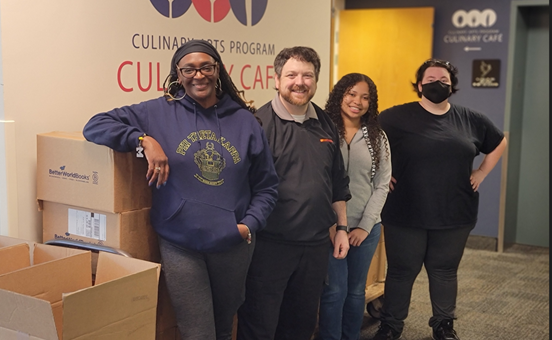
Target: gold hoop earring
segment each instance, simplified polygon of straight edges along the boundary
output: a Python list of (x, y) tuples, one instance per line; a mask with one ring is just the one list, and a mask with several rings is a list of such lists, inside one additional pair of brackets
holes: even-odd
[(176, 86), (181, 85), (178, 81), (175, 80), (168, 85), (165, 91), (165, 95), (169, 97), (171, 99), (169, 100), (174, 100), (178, 101), (181, 100), (186, 97), (186, 93), (185, 91), (183, 96), (179, 98), (175, 98), (170, 92), (171, 85), (172, 86)]

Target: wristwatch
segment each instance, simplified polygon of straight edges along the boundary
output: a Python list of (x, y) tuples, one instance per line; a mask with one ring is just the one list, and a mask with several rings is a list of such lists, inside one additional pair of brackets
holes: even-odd
[(348, 234), (350, 231), (350, 230), (348, 226), (341, 225), (337, 225), (336, 227), (336, 231), (338, 231), (342, 230), (347, 232)]

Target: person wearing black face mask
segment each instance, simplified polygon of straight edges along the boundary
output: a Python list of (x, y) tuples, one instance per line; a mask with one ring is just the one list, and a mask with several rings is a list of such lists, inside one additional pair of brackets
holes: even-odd
[(430, 101), (435, 104), (441, 103), (449, 98), (451, 94), (451, 85), (443, 82), (439, 80), (431, 82), (422, 85), (422, 95)]
[[(479, 195), (477, 191), (481, 183), (501, 158), (507, 143), (503, 132), (485, 115), (469, 108), (450, 103), (448, 98), (457, 91), (457, 69), (447, 61), (431, 58), (420, 66), (416, 74), (416, 83), (411, 83), (421, 100), (396, 106), (380, 112), (379, 121), (388, 138), (391, 152), (392, 174), (389, 193), (382, 212), (388, 268), (386, 276), (384, 298), (379, 328), (373, 340), (395, 340), (400, 338), (408, 312), (413, 284), (422, 267), (426, 268), (428, 275), (433, 316), (429, 320), (433, 340), (459, 340), (453, 326), (457, 294), (457, 272), (469, 234), (475, 226), (477, 219)], [(485, 155), (481, 164), (477, 169), (473, 169), (474, 158), (481, 153)]]

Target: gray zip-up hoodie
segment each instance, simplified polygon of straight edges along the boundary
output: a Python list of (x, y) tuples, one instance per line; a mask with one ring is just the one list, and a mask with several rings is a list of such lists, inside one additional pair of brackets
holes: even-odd
[(349, 187), (352, 197), (347, 203), (347, 219), (349, 228), (361, 228), (370, 233), (373, 227), (376, 223), (381, 222), (381, 213), (389, 191), (389, 184), (391, 177), (391, 156), (389, 150), (388, 143), (381, 143), (380, 158), (379, 168), (371, 182), (371, 174), (372, 158), (365, 140), (361, 129), (359, 129), (349, 145), (344, 141), (341, 145), (341, 150), (343, 157), (345, 166), (350, 180)]

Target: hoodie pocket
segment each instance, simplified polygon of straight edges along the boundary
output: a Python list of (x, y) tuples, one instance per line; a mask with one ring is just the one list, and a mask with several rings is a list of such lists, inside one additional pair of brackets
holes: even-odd
[(238, 230), (234, 211), (206, 203), (188, 199), (183, 199), (174, 212), (164, 219), (163, 223), (164, 227), (171, 229), (171, 233), (178, 239), (182, 245), (188, 248), (200, 251), (224, 251), (242, 242), (243, 240)]

